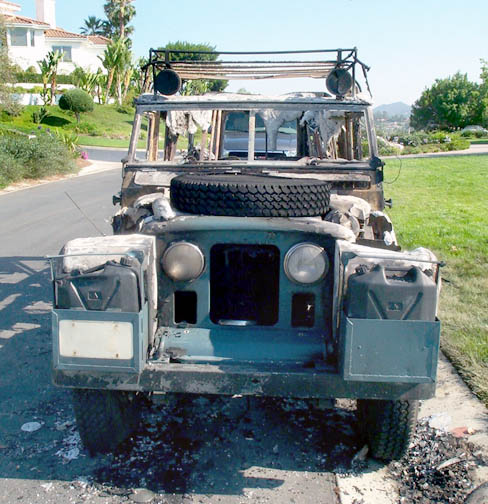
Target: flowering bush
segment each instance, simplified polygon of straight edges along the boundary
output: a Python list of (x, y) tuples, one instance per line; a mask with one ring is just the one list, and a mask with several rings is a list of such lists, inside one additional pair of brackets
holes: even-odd
[(409, 134), (402, 134), (389, 138), (390, 141), (394, 141), (404, 146), (403, 154), (408, 154), (424, 152), (435, 152), (442, 151), (463, 150), (469, 148), (470, 143), (460, 133), (449, 133), (442, 131), (427, 132), (423, 131), (419, 131)]

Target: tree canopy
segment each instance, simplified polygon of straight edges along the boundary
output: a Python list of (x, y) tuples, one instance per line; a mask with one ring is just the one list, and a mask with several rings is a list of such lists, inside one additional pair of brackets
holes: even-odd
[(80, 28), (80, 32), (85, 35), (106, 35), (105, 21), (95, 16), (90, 16), (84, 20), (84, 25)]
[(63, 110), (68, 110), (74, 113), (78, 123), (80, 122), (80, 114), (86, 112), (93, 111), (94, 107), (93, 100), (91, 96), (86, 92), (80, 89), (75, 89), (67, 90), (61, 97), (59, 101), (59, 107)]
[(136, 14), (136, 9), (132, 4), (134, 0), (109, 0), (104, 5), (104, 10), (108, 20), (106, 27), (106, 35), (110, 38), (129, 38), (132, 34), (134, 30), (133, 26), (128, 25)]
[[(453, 76), (443, 79), (437, 79), (434, 84), (423, 92), (421, 96), (413, 105), (410, 120), (411, 126), (415, 129), (433, 129), (454, 130), (469, 125), (482, 123), (484, 106), (482, 98), (482, 85), (469, 81), (467, 75), (459, 72)], [(488, 70), (485, 65), (486, 78), (488, 78)]]
[[(177, 50), (188, 51), (207, 52), (210, 54), (200, 54), (196, 53), (184, 54), (172, 54), (171, 61), (178, 61), (184, 59), (194, 61), (216, 61), (219, 55), (211, 53), (217, 48), (207, 43), (192, 43), (185, 41), (168, 42), (164, 47), (159, 48), (159, 50)], [(224, 80), (213, 80), (198, 79), (189, 81), (183, 81), (181, 92), (184, 95), (200, 95), (209, 92), (219, 92), (224, 90), (228, 86), (228, 81)]]
[(488, 61), (481, 59), (481, 73), (480, 77), (481, 81), (480, 90), (482, 106), (483, 110), (482, 115), (482, 123), (485, 127), (488, 126)]

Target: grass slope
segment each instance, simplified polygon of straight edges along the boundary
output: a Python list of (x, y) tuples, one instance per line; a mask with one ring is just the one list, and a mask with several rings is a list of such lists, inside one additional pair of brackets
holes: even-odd
[[(134, 115), (133, 110), (124, 111), (115, 105), (101, 105), (95, 104), (93, 111), (81, 115), (81, 119), (79, 125), (72, 113), (61, 110), (58, 106), (47, 106), (50, 115), (39, 125), (44, 129), (59, 129), (72, 132), (79, 136), (79, 144), (84, 145), (122, 147), (128, 147)], [(6, 127), (29, 133), (36, 130), (40, 126), (32, 121), (32, 113), (39, 110), (39, 106), (25, 106), (20, 116), (11, 118), (4, 116), (0, 119), (0, 127)], [(143, 120), (142, 129), (142, 136), (139, 146), (144, 147), (147, 124)]]
[(439, 317), (442, 322), (442, 349), (455, 365), (478, 396), (488, 405), (488, 232), (487, 219), (488, 209), (487, 198), (488, 156), (455, 157), (390, 160), (385, 169), (385, 182), (393, 181), (401, 168), (399, 179), (391, 184), (385, 183), (385, 196), (393, 198), (394, 206), (389, 212), (392, 217), (400, 244), (407, 250), (423, 245), (433, 250), (447, 265), (442, 271), (443, 285), (441, 296)]

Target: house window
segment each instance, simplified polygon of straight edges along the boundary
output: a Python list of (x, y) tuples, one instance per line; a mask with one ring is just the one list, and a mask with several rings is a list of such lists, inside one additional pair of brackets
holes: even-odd
[(62, 61), (65, 62), (72, 62), (72, 57), (71, 50), (72, 50), (71, 46), (53, 46), (52, 49), (54, 52), (56, 51), (60, 52), (63, 56)]
[(24, 28), (11, 28), (10, 31), (11, 46), (27, 46), (28, 44), (28, 40), (27, 36), (28, 34), (28, 30)]
[(29, 32), (30, 40), (30, 44), (33, 48), (35, 45), (35, 34), (34, 30), (30, 30)]

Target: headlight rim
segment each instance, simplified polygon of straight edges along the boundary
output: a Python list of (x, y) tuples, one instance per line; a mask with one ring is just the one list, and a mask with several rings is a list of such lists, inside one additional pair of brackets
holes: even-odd
[[(317, 284), (321, 282), (327, 275), (330, 269), (330, 261), (327, 253), (324, 247), (312, 242), (300, 242), (290, 247), (286, 253), (284, 258), (283, 265), (284, 271), (287, 278), (292, 282), (298, 285), (303, 286), (312, 286)], [(310, 246), (314, 248), (319, 249), (321, 254), (325, 259), (325, 266), (323, 271), (319, 278), (318, 278), (312, 282), (302, 282), (293, 277), (293, 276), (290, 272), (288, 265), (291, 257), (296, 250), (304, 246)]]
[[(166, 276), (171, 280), (176, 283), (183, 282), (191, 282), (196, 280), (201, 277), (205, 270), (206, 263), (205, 256), (203, 252), (199, 246), (191, 242), (184, 240), (178, 240), (170, 243), (162, 254), (160, 262), (162, 268)], [(165, 261), (167, 257), (171, 250), (174, 250), (174, 248), (182, 245), (189, 246), (198, 253), (201, 260), (201, 267), (199, 273), (195, 276), (191, 276), (190, 278), (182, 279), (175, 278), (169, 274), (165, 265)]]

